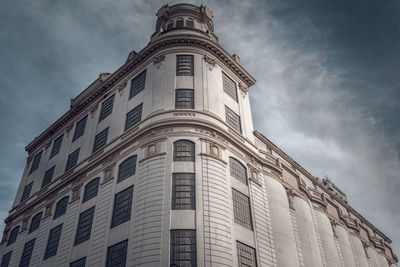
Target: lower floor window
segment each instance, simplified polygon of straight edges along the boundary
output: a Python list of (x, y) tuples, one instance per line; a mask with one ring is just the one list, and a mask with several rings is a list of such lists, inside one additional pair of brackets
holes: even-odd
[(127, 253), (128, 239), (124, 241), (120, 242), (112, 246), (108, 247), (107, 254), (107, 259), (106, 266), (109, 267), (125, 267), (126, 265), (126, 257)]
[(171, 230), (170, 243), (170, 266), (193, 267), (197, 266), (196, 249), (196, 230)]
[(237, 242), (238, 264), (239, 267), (257, 267), (257, 265), (255, 249), (242, 243), (238, 241)]

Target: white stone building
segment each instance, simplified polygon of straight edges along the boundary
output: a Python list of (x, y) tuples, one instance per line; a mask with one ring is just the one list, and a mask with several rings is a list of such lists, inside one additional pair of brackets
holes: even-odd
[(158, 9), (156, 27), (149, 44), (138, 53), (131, 51), (126, 62), (112, 74), (104, 73), (71, 102), (71, 108), (66, 113), (26, 147), (29, 156), (13, 206), (6, 220), (6, 226), (0, 247), (1, 266), (295, 266), (397, 266), (397, 258), (392, 251), (389, 238), (349, 206), (344, 194), (328, 181), (323, 182), (315, 178), (253, 127), (248, 92), (256, 80), (243, 68), (237, 55), (232, 56), (220, 46), (213, 32), (212, 12), (206, 7), (187, 4), (170, 5)]

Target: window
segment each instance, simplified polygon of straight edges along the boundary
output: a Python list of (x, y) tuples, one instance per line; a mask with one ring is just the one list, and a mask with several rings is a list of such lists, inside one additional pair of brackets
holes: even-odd
[(107, 254), (106, 267), (125, 267), (126, 265), (126, 256), (127, 252), (128, 240), (127, 240), (120, 242), (112, 246), (108, 247)]
[(70, 267), (85, 267), (86, 261), (86, 257), (85, 257), (83, 258), (82, 258), (70, 263)]
[(129, 112), (127, 113), (126, 118), (125, 131), (139, 122), (141, 121), (142, 109), (143, 104), (141, 104), (139, 105)]
[(41, 188), (42, 188), (49, 184), (50, 183), (51, 183), (54, 173), (55, 169), (55, 166), (53, 166), (53, 167), (46, 171), (42, 182)]
[(238, 102), (237, 91), (236, 83), (227, 75), (223, 72), (222, 71), (223, 83), (223, 88), (224, 92), (237, 102)]
[(93, 153), (95, 152), (106, 144), (107, 142), (109, 127), (108, 127), (96, 135), (95, 140), (95, 141), (93, 149)]
[(85, 211), (80, 214), (79, 219), (76, 235), (75, 241), (75, 245), (77, 245), (85, 241), (90, 239), (91, 229), (94, 215), (95, 207), (93, 207)]
[(194, 90), (190, 89), (178, 89), (176, 90), (175, 107), (177, 109), (194, 109)]
[(241, 133), (241, 123), (240, 118), (237, 114), (227, 107), (225, 105), (226, 115), (226, 120), (227, 124), (236, 130)]
[(176, 26), (177, 28), (182, 27), (183, 27), (184, 22), (183, 18), (178, 18), (176, 22)]
[(115, 197), (113, 212), (111, 228), (112, 228), (125, 222), (130, 220), (132, 203), (133, 191), (133, 186), (130, 187), (116, 194)]
[(29, 198), (33, 183), (32, 181), (31, 183), (30, 183), (27, 185), (25, 187), (21, 198), (21, 202), (22, 202), (28, 198)]
[(50, 230), (50, 234), (48, 239), (44, 260), (51, 257), (56, 255), (57, 253), (58, 247), (63, 225), (62, 224)]
[(55, 140), (53, 144), (53, 147), (51, 152), (50, 157), (51, 158), (57, 154), (59, 153), (62, 143), (64, 134), (63, 136), (63, 134)]
[(120, 182), (131, 176), (135, 174), (136, 164), (137, 156), (135, 155), (130, 157), (125, 160), (119, 165), (119, 169), (118, 178), (117, 182)]
[(103, 120), (104, 119), (112, 113), (114, 98), (114, 94), (111, 96), (102, 103), (101, 112), (100, 111), (99, 121)]
[(194, 57), (191, 55), (177, 55), (177, 61), (176, 72), (176, 76), (193, 76), (194, 74)]
[(42, 154), (42, 151), (39, 152), (39, 153), (34, 156), (33, 160), (29, 174), (33, 173), (36, 169), (38, 169)]
[(172, 190), (172, 210), (195, 210), (195, 173), (173, 173)]
[(194, 28), (194, 23), (193, 19), (189, 18), (186, 20), (186, 27), (190, 28)]
[(77, 122), (73, 138), (72, 142), (74, 141), (84, 134), (86, 124), (88, 115), (87, 117), (87, 114), (86, 116), (81, 119), (81, 120)]
[(99, 185), (100, 178), (96, 178), (91, 181), (85, 186), (83, 199), (82, 203), (83, 203), (97, 196)]
[(245, 195), (234, 189), (232, 189), (233, 206), (234, 212), (234, 217), (235, 223), (236, 223), (245, 227), (251, 230), (253, 229), (252, 227), (252, 223), (249, 198)]
[(7, 246), (8, 246), (14, 243), (17, 239), (18, 234), (19, 232), (20, 226), (16, 226), (10, 233), (9, 240), (8, 238)]
[(174, 143), (174, 161), (189, 161), (194, 162), (195, 160), (195, 146), (193, 142), (186, 140), (179, 140)]
[(247, 173), (246, 169), (239, 161), (235, 159), (230, 157), (229, 159), (230, 169), (230, 175), (245, 184), (247, 184)]
[(131, 85), (129, 100), (135, 96), (145, 89), (146, 71), (145, 69), (143, 72), (142, 72), (132, 80)]
[(8, 267), (12, 254), (12, 251), (9, 252), (3, 255), (0, 267)]
[(67, 209), (69, 198), (69, 196), (66, 196), (57, 202), (55, 211), (53, 220), (59, 217), (60, 217), (65, 214)]
[(19, 266), (20, 267), (29, 267), (29, 265), (33, 250), (35, 242), (35, 239), (34, 239), (30, 241), (26, 243), (25, 243)]
[(65, 171), (66, 172), (72, 168), (77, 164), (79, 156), (80, 148), (78, 148), (78, 149), (71, 153), (68, 158)]
[(173, 28), (174, 21), (173, 20), (169, 22), (167, 26), (166, 30), (169, 30)]
[(42, 216), (42, 212), (40, 212), (34, 216), (31, 221), (30, 227), (28, 233), (31, 233), (39, 228)]
[(239, 267), (257, 267), (257, 263), (256, 258), (255, 249), (242, 243), (237, 241), (237, 245), (238, 259)]
[(170, 266), (174, 264), (176, 266), (197, 266), (196, 249), (196, 230), (171, 230), (170, 245), (170, 261), (171, 259)]

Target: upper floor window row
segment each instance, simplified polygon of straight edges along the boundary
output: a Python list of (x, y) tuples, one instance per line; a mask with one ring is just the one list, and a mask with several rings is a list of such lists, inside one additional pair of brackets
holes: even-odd
[(44, 213), (40, 212), (34, 216), (31, 221), (31, 226), (30, 224), (29, 232), (27, 233), (31, 233), (36, 230), (39, 229), (40, 223), (42, 218), (42, 214)]
[(97, 178), (96, 178), (92, 180), (85, 186), (83, 199), (82, 202), (85, 202), (97, 196), (98, 192), (99, 185), (100, 179), (98, 176)]
[(119, 165), (119, 169), (117, 181), (118, 183), (122, 181), (135, 174), (137, 157), (136, 155), (129, 157), (125, 160)]
[(237, 89), (235, 81), (234, 81), (227, 75), (223, 72), (222, 71), (223, 83), (223, 88), (224, 92), (237, 102), (238, 102)]
[(108, 127), (102, 131), (95, 136), (95, 140), (93, 148), (93, 153), (100, 149), (101, 148), (106, 145), (108, 137), (109, 127)]
[(142, 72), (133, 79), (132, 78), (131, 85), (129, 100), (135, 96), (145, 89), (146, 74), (146, 70), (145, 70)]
[(58, 137), (58, 138), (54, 140), (52, 150), (50, 155), (50, 159), (51, 158), (59, 153), (62, 143), (64, 134), (63, 136), (63, 133), (62, 135)]
[(194, 56), (192, 55), (177, 55), (176, 58), (176, 76), (193, 76), (194, 74)]
[(87, 122), (88, 115), (87, 115), (84, 117), (76, 123), (76, 126), (72, 142), (74, 141), (83, 135), (85, 131), (86, 122)]
[(107, 117), (112, 113), (114, 100), (115, 95), (113, 94), (102, 103), (101, 111), (100, 112), (99, 121), (101, 121)]
[(19, 202), (22, 202), (26, 200), (28, 198), (29, 198), (31, 191), (33, 183), (32, 181), (30, 184), (29, 182), (29, 184), (25, 186), (23, 193), (21, 197), (21, 201)]
[(79, 157), (80, 148), (79, 148), (73, 152), (68, 156), (65, 172), (69, 171), (72, 168), (77, 164)]
[(46, 185), (50, 184), (53, 178), (55, 169), (55, 166), (53, 166), (53, 167), (47, 170), (44, 175), (42, 182), (41, 188), (45, 187)]
[(40, 162), (42, 154), (42, 151), (41, 151), (35, 155), (32, 162), (31, 168), (29, 174), (33, 173), (36, 169), (38, 169)]
[(231, 127), (240, 133), (242, 133), (241, 123), (240, 116), (236, 114), (236, 113), (226, 106), (225, 105), (226, 119), (226, 123)]
[(143, 104), (140, 104), (132, 110), (127, 113), (126, 117), (125, 130), (127, 130), (141, 121), (142, 114), (142, 110)]
[(176, 89), (175, 108), (178, 109), (194, 109), (194, 90), (192, 89)]
[(191, 18), (186, 18), (180, 17), (175, 20), (170, 20), (166, 25), (165, 30), (170, 30), (174, 28), (174, 24), (175, 24), (175, 28), (180, 28), (185, 27), (194, 29), (194, 20)]
[(232, 176), (243, 183), (245, 184), (249, 183), (247, 181), (247, 172), (246, 167), (237, 160), (231, 157), (229, 159), (230, 171), (230, 175)]
[(55, 210), (53, 219), (60, 217), (66, 213), (69, 199), (69, 196), (66, 196), (57, 202)]
[(20, 229), (20, 226), (16, 226), (10, 233), (8, 240), (7, 245), (8, 246), (14, 243), (17, 239), (18, 234)]
[(189, 161), (194, 162), (195, 160), (195, 145), (193, 142), (186, 140), (179, 140), (174, 143), (174, 151), (173, 158), (174, 156), (174, 161)]

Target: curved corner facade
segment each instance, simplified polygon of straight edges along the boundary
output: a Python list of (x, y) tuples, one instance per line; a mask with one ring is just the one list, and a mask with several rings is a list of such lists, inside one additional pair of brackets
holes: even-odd
[(253, 130), (248, 88), (255, 83), (254, 79), (241, 65), (238, 57), (229, 55), (219, 44), (213, 32), (212, 12), (207, 7), (179, 4), (171, 6), (163, 6), (157, 13), (156, 30), (147, 46), (138, 53), (132, 52), (123, 66), (113, 74), (101, 74), (97, 80), (71, 102), (71, 109), (26, 147), (29, 154), (23, 176), (12, 208), (9, 214), (0, 247), (1, 266), (288, 266), (397, 266), (397, 257), (393, 254), (390, 244), (391, 240), (348, 205), (346, 198), (332, 192), (260, 133)]

